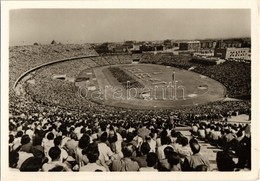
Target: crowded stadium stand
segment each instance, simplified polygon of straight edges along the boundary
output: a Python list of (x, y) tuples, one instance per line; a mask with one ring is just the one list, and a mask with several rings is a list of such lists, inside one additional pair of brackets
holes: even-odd
[(100, 57), (93, 58), (92, 61), (94, 61), (97, 65), (102, 66), (111, 65), (109, 63), (104, 57), (100, 56)]
[[(220, 65), (204, 65), (191, 62), (191, 57), (186, 55), (154, 54), (138, 54), (133, 56), (126, 54), (99, 56), (90, 46), (86, 45), (54, 45), (22, 46), (10, 47), (9, 52), (10, 56), (9, 75), (10, 79), (9, 102), (9, 166), (11, 171), (41, 171), (45, 172), (70, 171), (76, 172), (81, 171), (125, 172), (132, 171), (236, 171), (251, 169), (251, 143), (250, 120), (236, 122), (228, 122), (230, 118), (236, 119), (238, 115), (248, 115), (250, 119), (251, 109), (251, 83), (250, 64), (239, 62), (226, 62)], [(70, 82), (83, 70), (97, 67), (121, 64), (131, 64), (134, 58), (142, 63), (157, 64), (185, 69), (195, 67), (193, 71), (212, 78), (220, 82), (226, 87), (228, 97), (240, 98), (231, 100), (227, 98), (223, 100), (194, 106), (171, 109), (162, 109), (158, 107), (153, 110), (129, 109), (109, 106), (94, 102), (88, 99), (79, 99), (75, 95), (79, 88)], [(27, 74), (17, 82), (17, 86), (13, 89), (14, 82), (25, 72), (40, 65), (45, 65)], [(55, 60), (67, 59), (80, 56), (79, 58), (49, 65), (45, 64)], [(62, 81), (56, 78), (60, 76), (65, 77)]]
[(120, 64), (120, 62), (117, 56), (116, 55), (113, 55), (109, 56), (102, 56), (110, 65), (119, 64)]

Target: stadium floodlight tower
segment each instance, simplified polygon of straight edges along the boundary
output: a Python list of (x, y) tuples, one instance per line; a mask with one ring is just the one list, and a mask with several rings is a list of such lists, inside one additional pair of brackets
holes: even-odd
[(174, 100), (177, 100), (177, 82), (175, 76), (175, 71), (173, 71), (172, 78), (174, 89)]

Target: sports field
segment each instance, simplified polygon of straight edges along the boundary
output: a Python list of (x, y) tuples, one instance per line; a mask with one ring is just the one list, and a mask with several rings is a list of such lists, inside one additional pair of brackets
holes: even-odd
[[(220, 100), (224, 97), (225, 91), (225, 87), (217, 81), (193, 72), (172, 67), (150, 64), (130, 64), (128, 65), (118, 65), (98, 67), (93, 68), (94, 77), (93, 77), (95, 86), (99, 88), (100, 93), (102, 93), (102, 99), (96, 96), (91, 96), (91, 98), (94, 102), (98, 102), (107, 105), (130, 108), (141, 109), (171, 108), (175, 108), (203, 104), (214, 101)], [(143, 86), (141, 87), (127, 87), (122, 85), (115, 76), (114, 77), (110, 71), (112, 67), (117, 67), (124, 71), (127, 76), (133, 78)]]

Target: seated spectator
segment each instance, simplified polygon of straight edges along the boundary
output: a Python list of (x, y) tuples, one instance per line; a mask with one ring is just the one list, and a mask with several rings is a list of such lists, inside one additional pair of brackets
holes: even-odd
[(54, 167), (47, 172), (65, 172), (66, 171), (64, 167), (60, 165), (58, 165)]
[(50, 147), (49, 153), (48, 151), (49, 156), (51, 159), (52, 160), (48, 163), (46, 163), (42, 166), (42, 170), (45, 171), (45, 172), (50, 170), (57, 166), (61, 166), (67, 171), (71, 171), (71, 170), (65, 163), (61, 163), (60, 159), (61, 155), (61, 149), (58, 147), (52, 147), (51, 149)]
[(31, 153), (32, 149), (31, 151), (32, 147), (31, 138), (30, 139), (29, 135), (26, 134), (22, 136), (21, 141), (21, 146), (20, 151), (27, 152), (27, 153)]
[(221, 134), (220, 129), (217, 125), (211, 133), (211, 145), (216, 146), (217, 146), (220, 138), (221, 138)]
[(172, 147), (171, 146), (170, 144), (171, 142), (171, 141), (169, 137), (167, 136), (163, 137), (161, 137), (161, 146), (158, 147), (157, 151), (158, 159), (161, 160), (166, 158), (164, 153), (164, 149), (168, 146)]
[(201, 164), (203, 165), (198, 165), (195, 169), (194, 171), (208, 171), (208, 167), (209, 166), (205, 165)]
[(70, 135), (70, 139), (65, 143), (65, 147), (68, 152), (68, 153), (70, 156), (74, 156), (75, 154), (75, 150), (78, 144), (78, 142), (77, 135), (75, 133), (71, 133)]
[(250, 125), (247, 125), (245, 129), (245, 136), (243, 138), (239, 143), (239, 145), (240, 145), (237, 153), (238, 157), (238, 160), (237, 167), (243, 169), (246, 167), (249, 168), (251, 168), (251, 140)]
[(118, 158), (122, 158), (123, 156), (121, 149), (122, 151), (122, 139), (120, 134), (115, 132), (114, 130), (110, 130), (109, 133), (108, 141), (110, 145), (111, 151), (116, 154), (113, 155), (113, 157)]
[(78, 143), (77, 148), (76, 146), (74, 153), (75, 151), (75, 158), (80, 167), (86, 164), (87, 162), (88, 164), (88, 160), (87, 157), (83, 157), (82, 151), (87, 148), (90, 142), (90, 139), (88, 135), (83, 135), (80, 139)]
[(190, 142), (190, 147), (193, 153), (192, 155), (187, 157), (184, 159), (183, 168), (182, 170), (185, 171), (196, 171), (196, 167), (200, 165), (206, 165), (208, 167), (207, 170), (210, 170), (210, 164), (208, 158), (207, 158), (199, 153), (200, 151), (200, 146), (198, 142), (194, 139), (193, 138)]
[[(97, 146), (92, 147), (90, 144), (91, 149), (89, 149), (83, 152), (84, 155), (85, 153), (89, 161), (89, 163), (81, 167), (79, 171), (88, 171), (93, 172), (97, 170), (99, 170), (105, 172), (106, 172), (106, 168), (102, 166), (98, 163), (99, 153)], [(92, 144), (94, 145), (93, 142)]]
[(59, 147), (61, 151), (60, 161), (63, 162), (68, 158), (68, 154), (66, 150), (61, 147), (62, 141), (62, 137), (61, 136), (57, 136), (54, 140), (54, 143), (55, 147)]
[(188, 138), (187, 138), (183, 136), (180, 138), (180, 141), (181, 147), (177, 149), (177, 152), (181, 159), (184, 160), (184, 158), (185, 158), (192, 155), (192, 150), (191, 152), (189, 145), (188, 147), (189, 143)]
[(21, 172), (37, 172), (41, 170), (42, 166), (42, 159), (37, 157), (31, 157), (27, 159), (26, 159), (21, 166), (20, 169)]
[(16, 150), (19, 151), (21, 144), (21, 138), (23, 134), (23, 131), (18, 131), (15, 136), (13, 143), (13, 144), (12, 150)]
[(235, 167), (235, 163), (232, 158), (229, 154), (227, 150), (223, 150), (225, 151), (221, 151), (217, 152), (216, 158), (217, 166), (217, 167), (219, 171), (234, 171)]
[(167, 159), (168, 162), (170, 166), (170, 171), (181, 171), (181, 160), (177, 153), (175, 152), (174, 152), (168, 156)]
[(166, 148), (165, 146), (164, 152), (165, 158), (160, 160), (159, 159), (158, 170), (161, 171), (170, 171), (171, 167), (168, 161), (168, 159), (170, 156), (170, 155), (174, 154), (174, 149), (172, 147), (168, 146)]
[(133, 154), (134, 150), (133, 146), (134, 145), (130, 144), (126, 146), (125, 146), (122, 151), (124, 156), (122, 159), (118, 160), (114, 160), (112, 163), (111, 167), (111, 171), (120, 171), (124, 172), (131, 171), (138, 171), (140, 167), (139, 166), (137, 162), (132, 160), (131, 158)]
[(158, 162), (158, 158), (156, 153), (151, 152), (147, 154), (146, 163), (147, 161), (147, 166), (143, 167), (142, 167), (138, 170), (141, 172), (157, 172), (159, 171), (155, 168)]
[(202, 125), (201, 124), (198, 130), (198, 135), (199, 139), (204, 140), (205, 140), (206, 136), (205, 127)]
[(33, 141), (32, 148), (31, 150), (34, 156), (35, 157), (43, 159), (45, 157), (44, 153), (44, 149), (42, 145), (42, 141), (43, 139), (44, 138), (40, 137), (36, 136), (38, 137), (34, 137)]
[(146, 140), (150, 147), (150, 152), (156, 152), (156, 140), (155, 142), (156, 138), (156, 134), (151, 132), (149, 135), (149, 136), (146, 137)]
[(19, 155), (17, 151), (13, 151), (9, 152), (9, 167), (15, 169), (17, 168), (19, 157)]
[(150, 151), (150, 147), (149, 143), (145, 142), (141, 145), (141, 153), (142, 155), (138, 157), (132, 157), (132, 159), (138, 163), (139, 167), (146, 167), (147, 165), (147, 160), (146, 162), (147, 156), (147, 155)]
[(14, 140), (14, 137), (11, 133), (9, 136), (9, 150), (10, 152), (13, 148), (13, 146), (14, 142), (13, 144)]
[(180, 141), (182, 137), (181, 133), (180, 132), (176, 132), (175, 131), (171, 132), (171, 144), (175, 152), (177, 152), (177, 151), (182, 145), (179, 143), (182, 141)]
[(102, 142), (98, 143), (99, 156), (99, 160), (106, 163), (108, 165), (112, 164), (111, 163), (111, 159), (110, 161), (111, 158), (114, 154), (111, 149), (106, 143), (108, 141), (108, 137), (107, 132), (105, 132), (101, 134), (100, 141)]
[(54, 134), (51, 132), (49, 132), (46, 137), (48, 139), (44, 139), (43, 145), (44, 149), (45, 155), (48, 156), (49, 149), (54, 146)]
[(20, 151), (18, 152), (19, 156), (19, 159), (17, 163), (17, 167), (16, 168), (20, 169), (20, 168), (24, 161), (31, 157), (33, 157), (33, 154), (32, 153), (22, 152), (24, 151)]

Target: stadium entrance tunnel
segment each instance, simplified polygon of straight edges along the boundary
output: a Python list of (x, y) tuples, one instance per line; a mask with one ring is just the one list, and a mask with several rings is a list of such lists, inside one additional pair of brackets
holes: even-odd
[(66, 75), (54, 75), (53, 78), (54, 79), (62, 80), (66, 80)]
[(65, 75), (55, 75), (51, 78), (64, 81), (72, 82), (75, 82), (75, 78), (71, 77), (68, 77), (68, 76), (64, 74)]

